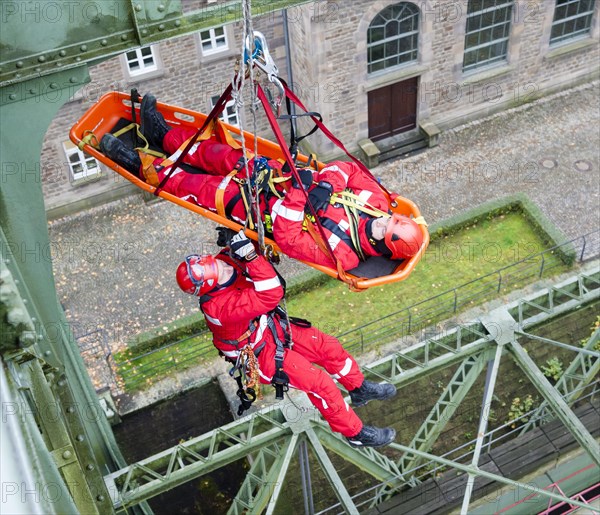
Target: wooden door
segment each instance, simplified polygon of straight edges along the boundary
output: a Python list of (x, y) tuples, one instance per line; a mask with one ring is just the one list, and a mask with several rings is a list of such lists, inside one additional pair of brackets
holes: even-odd
[(369, 138), (374, 141), (380, 140), (412, 129), (416, 127), (416, 119), (418, 84), (418, 76), (374, 90), (368, 92), (368, 104)]

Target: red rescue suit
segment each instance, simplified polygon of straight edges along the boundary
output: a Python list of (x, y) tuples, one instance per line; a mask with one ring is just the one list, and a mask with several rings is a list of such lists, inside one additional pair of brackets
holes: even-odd
[[(261, 256), (247, 263), (239, 262), (222, 253), (215, 257), (235, 267), (236, 274), (231, 283), (200, 297), (200, 306), (209, 328), (213, 334), (213, 344), (229, 359), (235, 360), (244, 345), (250, 345), (256, 353), (262, 382), (269, 385), (275, 372), (275, 358), (276, 346), (273, 330), (282, 341), (286, 337), (279, 316), (267, 314), (276, 308), (285, 293), (272, 266)], [(348, 391), (357, 388), (363, 383), (364, 377), (354, 359), (342, 346), (337, 339), (314, 328), (307, 328), (292, 324), (293, 348), (285, 348), (284, 371), (289, 376), (290, 386), (306, 392), (310, 400), (328, 422), (333, 430), (347, 437), (354, 436), (362, 429), (362, 422), (344, 400), (332, 377), (336, 378)], [(269, 315), (272, 321), (269, 325)]]
[[(179, 169), (173, 172), (164, 187), (165, 191), (216, 212), (216, 195), (220, 185), (224, 192), (224, 206), (229, 217), (240, 222), (245, 221), (246, 213), (243, 202), (239, 201), (239, 185), (228, 174), (233, 170), (243, 154), (241, 149), (234, 149), (228, 145), (209, 139), (194, 145), (183, 161), (188, 164), (203, 171), (205, 173), (192, 173)], [(306, 201), (305, 195), (299, 189), (289, 188), (283, 200), (271, 195), (266, 204), (261, 194), (261, 213), (270, 212), (273, 223), (273, 237), (283, 252), (290, 257), (336, 268), (328, 254), (321, 250), (309, 232), (303, 229), (304, 213)], [(331, 163), (320, 171), (312, 173), (315, 184), (323, 180), (331, 184), (335, 193), (349, 188), (363, 201), (387, 213), (389, 204), (376, 181), (352, 162), (336, 162)], [(348, 218), (343, 206), (331, 205), (318, 213), (327, 240), (337, 259), (341, 262), (343, 269), (350, 270), (359, 264), (360, 258), (352, 247)], [(174, 128), (167, 133), (163, 140), (163, 149), (170, 154), (175, 154), (185, 141), (196, 133), (193, 129)], [(382, 255), (368, 238), (365, 228), (370, 216), (361, 216), (358, 225), (361, 248), (366, 256)], [(282, 168), (281, 163), (271, 159), (268, 164), (273, 168)], [(160, 181), (164, 177), (169, 168), (163, 168), (158, 175)], [(244, 177), (243, 168), (238, 175)], [(156, 160), (157, 166), (162, 161)]]

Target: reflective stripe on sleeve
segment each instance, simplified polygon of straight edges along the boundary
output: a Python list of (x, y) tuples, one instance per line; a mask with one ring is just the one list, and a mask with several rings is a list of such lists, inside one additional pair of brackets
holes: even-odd
[(349, 177), (346, 173), (341, 170), (337, 165), (333, 165), (325, 167), (321, 170), (320, 174), (322, 174), (326, 172), (336, 172), (340, 174), (343, 178), (346, 184), (348, 183)]
[(274, 277), (269, 279), (254, 281), (254, 286), (256, 291), (259, 292), (265, 291), (279, 287), (281, 285), (280, 281), (278, 277)]
[(358, 196), (359, 198), (363, 203), (368, 201), (368, 200), (372, 195), (373, 193), (370, 191), (366, 190), (362, 190), (359, 194)]
[(330, 246), (332, 251), (335, 250), (335, 249), (341, 240), (338, 236), (332, 233), (328, 239), (329, 246)]
[(291, 209), (285, 206), (281, 205), (277, 206), (275, 203), (273, 210), (277, 215), (290, 221), (297, 222), (302, 222), (304, 218), (304, 211), (300, 211)]
[(219, 319), (215, 318), (212, 317), (205, 313), (204, 314), (204, 315), (208, 322), (218, 326), (222, 326), (222, 324)]

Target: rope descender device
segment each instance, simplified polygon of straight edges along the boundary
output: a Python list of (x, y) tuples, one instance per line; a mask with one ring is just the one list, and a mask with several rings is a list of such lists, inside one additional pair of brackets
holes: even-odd
[(244, 60), (247, 65), (251, 58), (253, 63), (267, 76), (268, 80), (276, 86), (279, 93), (277, 97), (272, 103), (277, 112), (278, 117), (282, 101), (285, 97), (285, 90), (283, 85), (278, 77), (278, 68), (269, 52), (265, 36), (260, 31), (253, 31), (253, 42), (250, 41), (250, 36), (246, 37), (244, 52)]

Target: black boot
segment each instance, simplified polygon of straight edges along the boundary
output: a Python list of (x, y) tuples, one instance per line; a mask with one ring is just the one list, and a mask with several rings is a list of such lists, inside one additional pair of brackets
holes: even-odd
[(143, 98), (141, 103), (140, 114), (141, 121), (140, 128), (142, 133), (147, 139), (149, 144), (153, 146), (162, 148), (162, 142), (165, 135), (171, 128), (165, 121), (163, 115), (156, 110), (156, 97), (149, 93), (147, 93)]
[(363, 406), (372, 400), (385, 400), (393, 397), (397, 391), (395, 386), (387, 383), (375, 383), (370, 381), (364, 380), (361, 386), (349, 392), (352, 401), (353, 407), (358, 407)]
[(347, 437), (349, 444), (354, 447), (378, 447), (387, 445), (394, 441), (397, 432), (392, 428), (379, 428), (372, 426), (363, 426), (360, 432), (355, 437)]
[(100, 148), (101, 152), (121, 166), (138, 177), (140, 176), (141, 160), (138, 154), (135, 150), (129, 148), (120, 140), (110, 133), (106, 133), (102, 138), (100, 144)]

